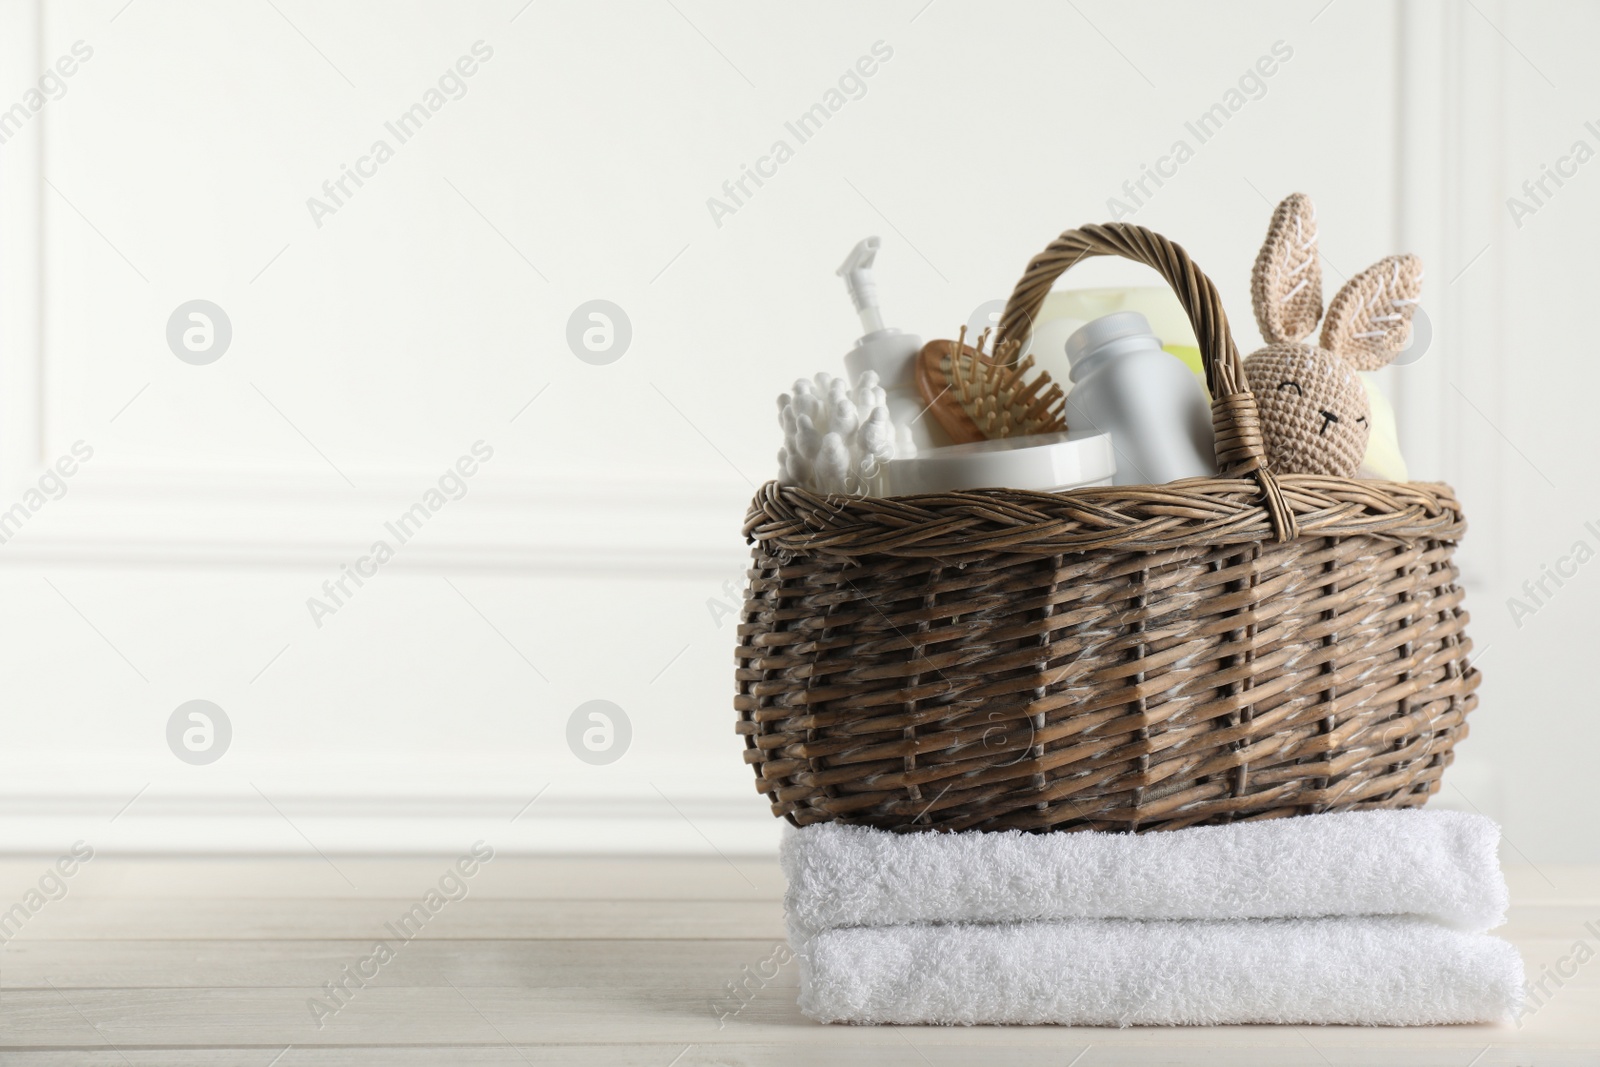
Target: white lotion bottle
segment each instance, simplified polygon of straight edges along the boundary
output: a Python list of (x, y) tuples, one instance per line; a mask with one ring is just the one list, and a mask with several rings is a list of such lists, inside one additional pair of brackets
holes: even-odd
[(843, 278), (865, 333), (844, 359), (847, 380), (855, 383), (866, 370), (876, 372), (896, 435), (898, 456), (912, 455), (912, 448), (919, 450), (950, 445), (952, 441), (932, 417), (927, 415), (915, 381), (916, 359), (923, 345), (922, 338), (884, 325), (878, 304), (873, 265), (881, 240), (874, 235), (859, 242), (836, 273)]
[(1108, 432), (1116, 454), (1115, 485), (1155, 484), (1216, 474), (1211, 414), (1203, 390), (1185, 364), (1162, 348), (1144, 316), (1137, 312), (1118, 312), (1095, 319), (1072, 334), (1065, 344), (1073, 385), (1066, 398), (1065, 417), (1074, 437)]

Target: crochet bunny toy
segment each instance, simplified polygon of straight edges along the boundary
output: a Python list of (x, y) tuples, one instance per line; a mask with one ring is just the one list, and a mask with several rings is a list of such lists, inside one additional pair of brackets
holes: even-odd
[(1305, 342), (1322, 317), (1321, 274), (1317, 249), (1315, 211), (1307, 195), (1291, 194), (1277, 208), (1252, 274), (1252, 299), (1256, 320), (1266, 346), (1244, 360), (1245, 373), (1259, 408), (1268, 456), (1276, 473), (1306, 473), (1355, 478), (1366, 449), (1372, 421), (1366, 391), (1355, 372), (1376, 370), (1388, 364), (1406, 345), (1422, 279), (1421, 261), (1413, 255), (1389, 256), (1350, 279), (1330, 303), (1317, 345)]

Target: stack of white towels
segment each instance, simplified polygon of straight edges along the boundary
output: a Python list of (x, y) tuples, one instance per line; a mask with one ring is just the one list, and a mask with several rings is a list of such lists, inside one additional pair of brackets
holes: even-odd
[(979, 832), (899, 834), (833, 823), (788, 831), (782, 846), (790, 940), (800, 960), (800, 1009), (816, 1021), (912, 1024), (1056, 1024), (1094, 1026), (1256, 1024), (1422, 1025), (1504, 1021), (1521, 1001), (1524, 968), (1513, 946), (1484, 932), (1503, 922), (1509, 897), (1497, 857), (1499, 828), (1485, 817), (1450, 811), (1397, 810), (1329, 814), (1144, 834)]

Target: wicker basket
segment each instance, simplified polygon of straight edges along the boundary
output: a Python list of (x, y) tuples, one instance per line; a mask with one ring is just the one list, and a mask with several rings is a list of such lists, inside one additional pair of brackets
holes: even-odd
[(892, 498), (828, 498), (770, 482), (754, 497), (744, 530), (755, 546), (737, 648), (737, 729), (773, 813), (799, 825), (833, 820), (900, 830), (1147, 830), (1339, 810), (1422, 805), (1437, 788), (1477, 696), (1453, 549), (1465, 527), (1449, 486), (1273, 474), (1266, 465), (1255, 405), (1215, 287), (1179, 246), (1140, 226), (1110, 224), (1066, 232), (1030, 263), (1001, 317), (1000, 337), (1021, 339), (1056, 277), (1081, 258), (1116, 254), (1155, 267), (1175, 290), (1196, 329), (1211, 390), (1219, 476), (1158, 485), (1093, 488), (1054, 494), (996, 489)]

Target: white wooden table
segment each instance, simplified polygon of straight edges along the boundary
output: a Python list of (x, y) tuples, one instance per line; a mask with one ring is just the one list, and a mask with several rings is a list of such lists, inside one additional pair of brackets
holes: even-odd
[[(1546, 965), (1573, 973), (1522, 1026), (1410, 1029), (1232, 1027), (1211, 1029), (875, 1028), (814, 1025), (797, 1014), (795, 966), (769, 963), (783, 936), (780, 872), (772, 859), (494, 858), (426, 911), (426, 895), (450, 868), (451, 859), (302, 858), (128, 859), (101, 856), (82, 866), (23, 920), (0, 918), (0, 1064), (201, 1067), (336, 1065), (702, 1064), (985, 1065), (1216, 1064), (1285, 1067), (1361, 1064), (1496, 1067), (1503, 1065), (1600, 1065), (1600, 868), (1512, 868), (1512, 922), (1500, 932), (1519, 945), (1532, 978)], [(53, 859), (40, 857), (0, 860), (0, 909), (26, 899)], [(427, 917), (409, 942), (385, 928), (420, 902)], [(393, 946), (393, 958), (380, 963), (371, 954), (379, 938)], [(755, 992), (736, 1000), (728, 985), (763, 974), (746, 982)], [(342, 980), (348, 993), (333, 1001), (323, 984)]]

